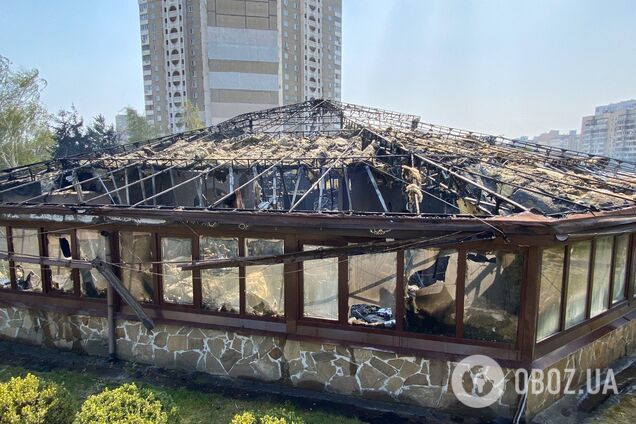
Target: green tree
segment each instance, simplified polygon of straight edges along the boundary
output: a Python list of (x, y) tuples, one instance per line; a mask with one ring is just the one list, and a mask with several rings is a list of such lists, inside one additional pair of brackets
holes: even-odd
[(202, 121), (200, 117), (200, 112), (196, 105), (192, 104), (189, 100), (186, 100), (184, 107), (183, 122), (185, 127), (185, 131), (188, 131), (204, 127), (204, 123)]
[(71, 110), (60, 110), (54, 120), (53, 131), (55, 143), (53, 154), (54, 158), (62, 158), (88, 151), (88, 141), (85, 132), (83, 119), (78, 113), (74, 106), (71, 106)]
[(129, 142), (133, 142), (142, 141), (158, 137), (162, 135), (162, 130), (157, 126), (149, 122), (145, 117), (140, 115), (133, 107), (125, 107), (126, 115), (126, 122)]
[(50, 158), (50, 148), (52, 144), (52, 135), (48, 126), (49, 116), (40, 101), (40, 95), (47, 83), (39, 77), (39, 73), (36, 69), (26, 70), (12, 70), (9, 61), (6, 57), (0, 56), (0, 168), (9, 168), (48, 159)]
[(86, 136), (91, 147), (94, 150), (102, 149), (112, 147), (118, 144), (120, 140), (119, 135), (112, 124), (107, 126), (105, 118), (101, 113), (94, 118), (92, 125), (87, 128)]
[(53, 129), (55, 142), (54, 157), (60, 158), (97, 151), (106, 148), (114, 146), (118, 143), (119, 137), (115, 130), (113, 125), (107, 125), (104, 116), (100, 114), (95, 117), (91, 125), (84, 129), (84, 120), (78, 113), (76, 109), (72, 106), (70, 111), (61, 110), (56, 117)]

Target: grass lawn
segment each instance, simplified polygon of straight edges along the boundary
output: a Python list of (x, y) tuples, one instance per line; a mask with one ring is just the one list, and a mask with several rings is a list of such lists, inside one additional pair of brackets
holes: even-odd
[(636, 393), (631, 393), (622, 397), (618, 403), (609, 406), (598, 412), (596, 416), (590, 418), (585, 424), (601, 423), (624, 424), (632, 424), (636, 422)]
[[(275, 408), (283, 407), (294, 412), (307, 423), (352, 424), (362, 422), (357, 420), (319, 410), (301, 409), (291, 404), (282, 404), (275, 401), (249, 399), (245, 394), (234, 397), (226, 396), (216, 393), (203, 392), (190, 389), (169, 387), (136, 381), (137, 384), (171, 396), (178, 408), (183, 424), (200, 423), (210, 423), (221, 424), (228, 423), (235, 414), (246, 410), (257, 411), (265, 411)], [(3, 382), (14, 376), (23, 376), (30, 372), (35, 375), (63, 385), (68, 389), (75, 401), (77, 410), (88, 395), (97, 393), (107, 387), (114, 388), (128, 381), (119, 377), (101, 376), (85, 370), (72, 371), (61, 369), (53, 369), (49, 371), (35, 371), (24, 366), (4, 365), (0, 363), (0, 381)]]

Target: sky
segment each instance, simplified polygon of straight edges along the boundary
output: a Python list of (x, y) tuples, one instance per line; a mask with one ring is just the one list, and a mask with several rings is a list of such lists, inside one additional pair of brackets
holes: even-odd
[[(513, 137), (524, 135), (532, 136), (551, 129), (567, 130), (580, 128), (581, 116), (593, 114), (596, 105), (636, 98), (636, 3), (632, 0), (438, 0), (343, 0), (342, 101), (420, 115), (425, 122)], [(38, 69), (48, 84), (41, 98), (52, 112), (75, 105), (82, 115), (90, 117), (102, 112), (110, 122), (119, 110), (128, 105), (143, 110), (143, 89), (137, 0), (0, 0), (0, 54), (9, 58), (15, 66)]]

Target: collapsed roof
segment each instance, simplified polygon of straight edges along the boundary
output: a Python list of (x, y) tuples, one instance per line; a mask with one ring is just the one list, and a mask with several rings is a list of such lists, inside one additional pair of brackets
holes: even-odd
[(269, 211), (287, 212), (391, 214), (488, 217), (528, 212), (549, 216), (622, 209), (636, 205), (636, 164), (614, 159), (423, 123), (415, 116), (320, 99), (241, 115), (211, 127), (81, 155), (5, 170), (0, 173), (0, 206), (53, 205), (107, 205), (124, 208), (192, 208), (204, 210)]

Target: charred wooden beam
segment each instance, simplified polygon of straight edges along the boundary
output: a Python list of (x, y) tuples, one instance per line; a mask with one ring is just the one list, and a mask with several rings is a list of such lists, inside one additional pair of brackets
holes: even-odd
[(376, 179), (375, 181), (375, 176), (373, 175), (369, 166), (367, 165), (365, 168), (370, 181), (375, 191), (379, 201), (384, 211), (385, 212), (389, 212), (383, 196), (379, 188)]
[(150, 332), (154, 327), (154, 322), (146, 313), (141, 306), (124, 285), (114, 273), (109, 264), (99, 259), (94, 259), (91, 263), (94, 268), (107, 280), (109, 284), (131, 308), (142, 323)]
[(18, 262), (30, 263), (50, 266), (65, 267), (75, 269), (91, 269), (92, 267), (91, 263), (83, 260), (68, 259), (57, 259), (46, 257), (30, 256), (26, 256), (18, 254), (1, 252), (0, 255), (0, 259)]

